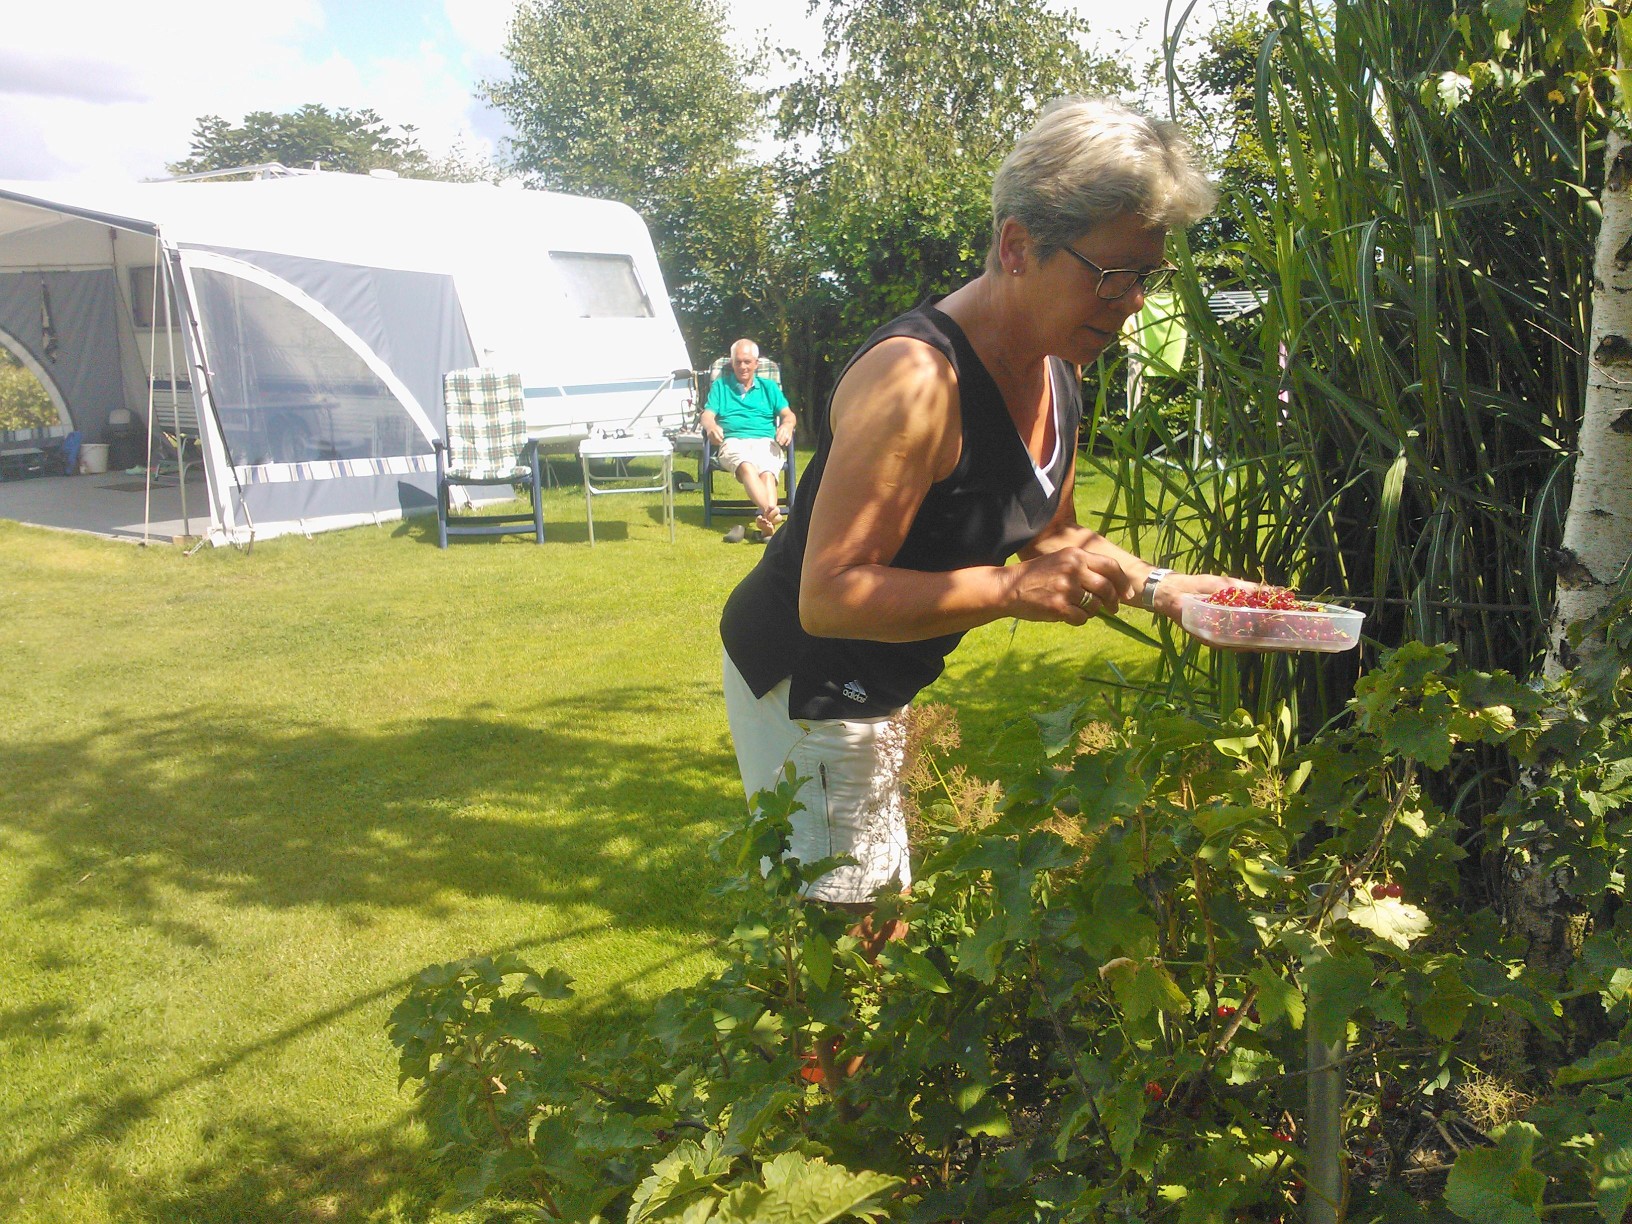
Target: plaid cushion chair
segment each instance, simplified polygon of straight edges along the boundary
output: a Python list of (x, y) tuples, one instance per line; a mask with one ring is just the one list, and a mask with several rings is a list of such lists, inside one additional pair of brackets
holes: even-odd
[[(543, 543), (542, 482), (538, 448), (528, 439), (521, 377), (480, 367), (449, 372), (443, 377), (447, 437), (436, 441), (439, 547), (447, 548), (449, 535), (500, 535), (533, 532), (536, 543)], [(456, 485), (501, 485), (526, 486), (530, 493), (532, 514), (450, 515), (450, 489)]]

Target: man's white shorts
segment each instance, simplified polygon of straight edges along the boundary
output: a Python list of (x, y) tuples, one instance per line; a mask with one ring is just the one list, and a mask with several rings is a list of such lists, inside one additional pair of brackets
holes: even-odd
[(805, 895), (825, 902), (866, 903), (886, 888), (904, 889), (912, 882), (900, 781), (905, 745), (904, 711), (876, 718), (851, 720), (791, 720), (788, 711), (789, 682), (785, 680), (758, 699), (727, 655), (722, 666), (726, 707), (746, 797), (776, 787), (789, 760), (801, 781), (799, 797), (806, 809), (792, 814), (793, 831), (788, 856), (807, 864), (840, 854), (856, 858), (856, 865), (842, 866), (804, 887)]
[(735, 473), (742, 464), (747, 463), (760, 473), (776, 473), (785, 466), (784, 449), (772, 438), (726, 438), (715, 452), (715, 463), (720, 470)]

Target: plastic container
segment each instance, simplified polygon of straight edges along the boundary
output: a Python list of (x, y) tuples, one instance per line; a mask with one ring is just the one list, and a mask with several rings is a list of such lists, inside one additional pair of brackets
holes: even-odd
[(109, 445), (105, 443), (81, 443), (79, 458), (80, 472), (84, 474), (102, 474), (108, 471)]
[(1330, 604), (1313, 604), (1313, 610), (1303, 611), (1230, 607), (1209, 603), (1204, 596), (1188, 595), (1182, 597), (1181, 622), (1186, 631), (1210, 645), (1262, 651), (1301, 651), (1342, 652), (1358, 646), (1364, 613)]

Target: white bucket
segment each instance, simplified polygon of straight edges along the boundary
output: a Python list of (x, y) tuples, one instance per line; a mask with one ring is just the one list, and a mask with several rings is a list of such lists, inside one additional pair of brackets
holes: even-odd
[(109, 444), (81, 444), (79, 465), (81, 474), (102, 474), (108, 472)]

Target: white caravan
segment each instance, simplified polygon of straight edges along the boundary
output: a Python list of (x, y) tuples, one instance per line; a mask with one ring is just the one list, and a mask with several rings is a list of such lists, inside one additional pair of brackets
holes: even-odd
[(251, 181), (102, 184), (0, 182), (0, 341), (41, 378), (63, 420), (89, 444), (107, 440), (110, 415), (195, 438), (208, 485), (209, 537), (216, 544), (369, 522), (435, 506), (433, 441), (443, 430), (441, 377), (449, 369), (485, 364), (522, 374), (533, 436), (564, 449), (597, 431), (673, 432), (690, 419), (690, 364), (646, 226), (622, 204), (514, 188), (307, 171)]

